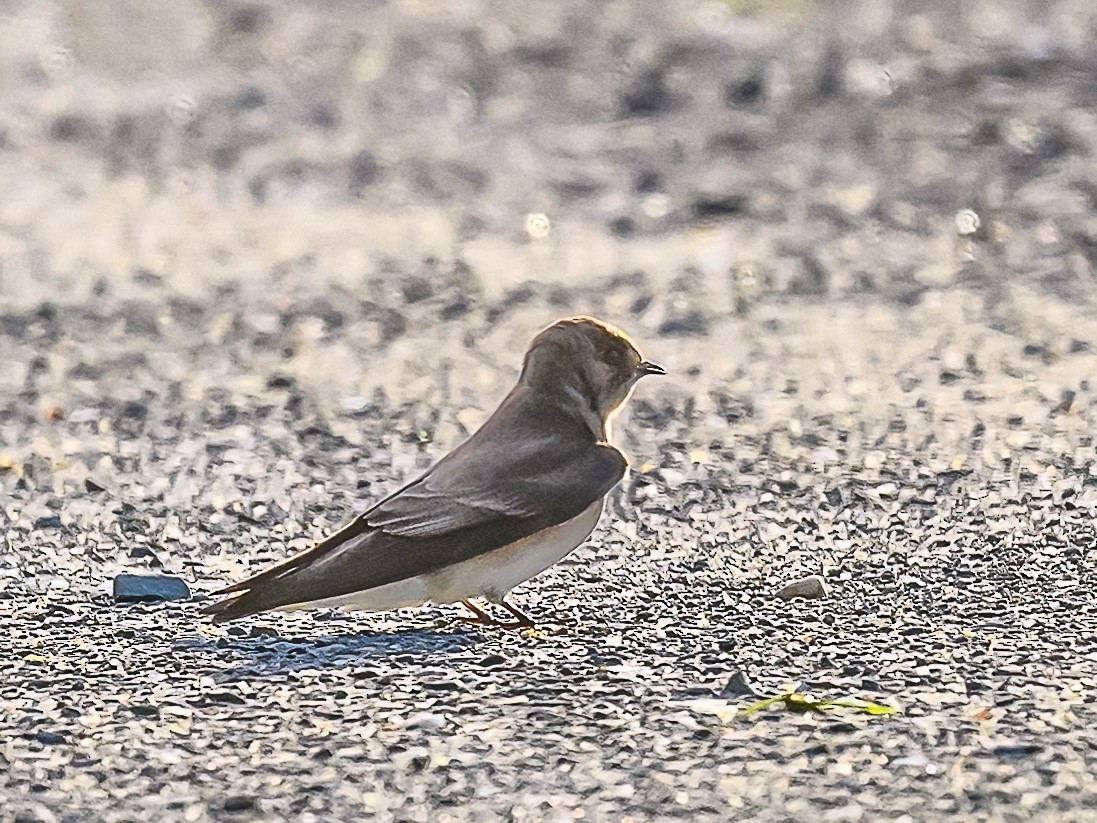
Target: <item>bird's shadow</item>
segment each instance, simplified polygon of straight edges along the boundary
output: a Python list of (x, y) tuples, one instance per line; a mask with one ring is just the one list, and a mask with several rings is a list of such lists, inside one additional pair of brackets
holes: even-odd
[(327, 634), (310, 637), (283, 636), (273, 632), (257, 636), (216, 638), (190, 637), (176, 644), (176, 650), (214, 657), (229, 665), (220, 669), (217, 680), (257, 679), (311, 669), (361, 668), (372, 663), (384, 664), (425, 665), (438, 664), (448, 656), (461, 652), (483, 641), (483, 635), (473, 630), (416, 627), (389, 631), (369, 630), (343, 634)]

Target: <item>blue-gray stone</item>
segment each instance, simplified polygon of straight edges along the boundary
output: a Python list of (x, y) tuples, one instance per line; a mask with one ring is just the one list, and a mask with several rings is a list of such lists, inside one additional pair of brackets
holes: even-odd
[(190, 598), (190, 591), (185, 581), (178, 577), (163, 575), (146, 575), (120, 574), (113, 580), (113, 594), (115, 602), (135, 602), (164, 601)]

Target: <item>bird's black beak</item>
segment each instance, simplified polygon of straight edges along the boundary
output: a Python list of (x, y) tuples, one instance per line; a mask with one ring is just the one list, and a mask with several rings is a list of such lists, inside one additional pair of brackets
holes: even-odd
[(666, 370), (657, 364), (647, 361), (642, 361), (637, 368), (638, 372), (641, 376), (650, 375), (666, 375)]

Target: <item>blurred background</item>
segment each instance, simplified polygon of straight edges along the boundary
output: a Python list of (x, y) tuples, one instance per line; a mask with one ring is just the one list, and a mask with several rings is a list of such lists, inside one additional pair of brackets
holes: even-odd
[[(641, 463), (679, 481), (708, 459), (740, 478), (744, 442), (802, 449), (806, 471), (841, 463), (877, 476), (889, 450), (1011, 477), (1021, 471), (1032, 426), (1087, 404), (1097, 235), (1095, 7), (1084, 0), (994, 2), (746, 0), (664, 2), (273, 2), (12, 2), (0, 13), (0, 365), (6, 462), (17, 469), (33, 457), (65, 467), (44, 481), (57, 492), (89, 475), (126, 483), (149, 454), (126, 455), (116, 438), (160, 435), (173, 444), (223, 434), (235, 444), (295, 437), (310, 427), (365, 455), (381, 435), (362, 420), (382, 421), (390, 452), (378, 465), (389, 476), (413, 471), (475, 429), (515, 377), (524, 343), (543, 325), (564, 314), (593, 313), (621, 326), (675, 376), (638, 391), (638, 426), (682, 428), (659, 449), (633, 425), (621, 433)], [(173, 478), (168, 504), (185, 507), (210, 481), (208, 465)], [(216, 500), (240, 496), (234, 469)], [(336, 487), (362, 478), (364, 467), (351, 465)], [(761, 479), (788, 467), (758, 467)]]

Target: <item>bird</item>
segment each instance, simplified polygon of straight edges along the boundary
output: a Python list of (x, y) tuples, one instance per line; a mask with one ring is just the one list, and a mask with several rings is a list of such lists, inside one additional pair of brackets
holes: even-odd
[[(461, 603), (471, 612), (468, 622), (511, 627), (535, 626), (535, 620), (506, 599), (513, 588), (563, 559), (591, 535), (601, 515), (607, 493), (625, 476), (628, 460), (610, 441), (612, 419), (642, 376), (667, 374), (661, 366), (644, 359), (624, 332), (596, 318), (580, 316), (559, 320), (538, 333), (526, 349), (518, 381), (479, 430), (418, 477), (392, 493), (316, 545), (268, 569), (213, 593), (224, 598), (202, 609), (217, 624), (268, 611), (322, 608), (383, 611), (422, 605)], [(473, 602), (477, 598), (506, 610), (515, 619), (501, 622)]]

